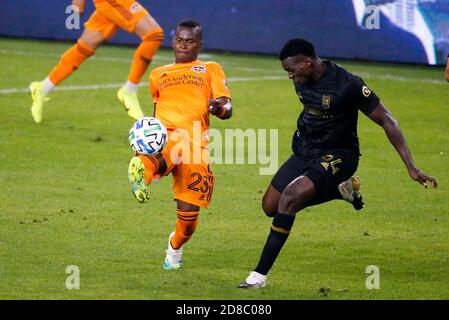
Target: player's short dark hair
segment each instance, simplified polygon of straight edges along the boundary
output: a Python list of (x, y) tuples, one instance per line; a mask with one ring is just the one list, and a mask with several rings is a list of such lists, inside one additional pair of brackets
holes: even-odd
[(297, 38), (295, 39), (291, 39), (286, 42), (281, 51), (278, 58), (282, 61), (289, 57), (292, 57), (298, 55), (303, 55), (307, 57), (315, 58), (317, 57), (314, 46), (312, 43), (304, 39)]
[(203, 30), (202, 26), (198, 21), (191, 19), (187, 20), (180, 21), (177, 25), (177, 27), (184, 27), (193, 29), (197, 29), (197, 32), (200, 39), (202, 40), (203, 34)]

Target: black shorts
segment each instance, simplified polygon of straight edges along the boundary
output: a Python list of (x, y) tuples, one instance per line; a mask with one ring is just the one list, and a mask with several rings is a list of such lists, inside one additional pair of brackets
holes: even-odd
[(312, 206), (335, 199), (342, 199), (337, 186), (342, 182), (350, 178), (357, 171), (359, 157), (358, 153), (353, 153), (334, 151), (329, 151), (329, 153), (323, 156), (309, 160), (304, 160), (294, 154), (281, 166), (273, 178), (271, 184), (278, 192), (282, 193), (285, 188), (295, 179), (301, 175), (306, 176), (314, 183), (316, 193), (313, 199), (305, 203), (304, 207)]

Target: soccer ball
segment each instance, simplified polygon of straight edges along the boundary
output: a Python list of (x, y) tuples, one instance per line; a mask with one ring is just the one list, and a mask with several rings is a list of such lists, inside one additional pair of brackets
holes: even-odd
[(132, 149), (137, 153), (151, 156), (159, 154), (163, 150), (167, 143), (168, 136), (166, 127), (162, 123), (161, 121), (156, 118), (152, 117), (144, 117), (137, 120), (132, 127), (129, 132), (129, 142)]

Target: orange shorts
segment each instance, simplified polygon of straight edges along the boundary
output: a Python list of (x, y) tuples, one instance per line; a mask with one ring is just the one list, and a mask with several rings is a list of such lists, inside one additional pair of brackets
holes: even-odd
[(174, 199), (179, 200), (201, 207), (207, 208), (211, 200), (214, 184), (214, 176), (210, 169), (209, 158), (209, 152), (206, 146), (194, 148), (192, 143), (187, 142), (183, 149), (179, 140), (173, 141), (169, 138), (173, 131), (169, 130), (169, 137), (168, 142), (161, 154), (167, 165), (167, 170), (161, 174), (165, 176), (171, 173), (173, 177), (173, 183)]
[(145, 8), (137, 2), (133, 0), (94, 0), (94, 4), (96, 9), (85, 24), (86, 28), (92, 31), (96, 31), (101, 32), (106, 39), (111, 38), (117, 31), (119, 27), (129, 32), (134, 32), (137, 22), (144, 16), (149, 14)]

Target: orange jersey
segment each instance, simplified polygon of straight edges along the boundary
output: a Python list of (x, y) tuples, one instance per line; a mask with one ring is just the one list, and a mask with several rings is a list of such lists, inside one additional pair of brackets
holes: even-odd
[(214, 62), (204, 62), (197, 60), (189, 63), (176, 63), (159, 67), (153, 70), (150, 75), (150, 87), (155, 105), (155, 117), (161, 120), (168, 129), (185, 129), (192, 135), (194, 121), (200, 122), (202, 132), (206, 131), (209, 127), (209, 114), (208, 107), (210, 98), (227, 97), (231, 98), (224, 72), (220, 65)]

